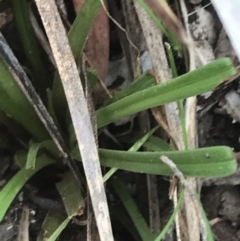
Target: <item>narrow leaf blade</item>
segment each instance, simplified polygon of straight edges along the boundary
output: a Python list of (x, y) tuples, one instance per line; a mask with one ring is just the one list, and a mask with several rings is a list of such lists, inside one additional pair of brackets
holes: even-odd
[(126, 97), (114, 103), (102, 108), (96, 112), (98, 128), (102, 127), (110, 123), (122, 118), (144, 110), (150, 108), (165, 104), (171, 102), (180, 100), (209, 91), (214, 89), (228, 77), (237, 73), (229, 58), (224, 58), (212, 62), (207, 65), (203, 67), (178, 77), (172, 80), (146, 89)]
[[(48, 157), (43, 155), (44, 156), (38, 157), (38, 158), (35, 169), (33, 170), (27, 170), (24, 168), (19, 171), (4, 187), (0, 192), (0, 201), (1, 205), (0, 214), (0, 220), (1, 222), (3, 218), (13, 200), (24, 185), (33, 175), (41, 169), (55, 162), (52, 159)], [(24, 159), (24, 156), (19, 157)]]

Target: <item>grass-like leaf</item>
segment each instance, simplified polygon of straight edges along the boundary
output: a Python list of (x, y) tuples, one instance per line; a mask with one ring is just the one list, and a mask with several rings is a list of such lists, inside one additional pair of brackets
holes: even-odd
[[(131, 152), (137, 152), (144, 144), (153, 134), (159, 127), (160, 126), (157, 126), (151, 130), (143, 136), (137, 141), (134, 144), (128, 151)], [(114, 167), (112, 168), (105, 174), (103, 178), (104, 182), (105, 182), (119, 169)]]
[(102, 108), (96, 112), (98, 128), (100, 128), (110, 123), (122, 118), (144, 110), (171, 102), (180, 100), (212, 90), (221, 83), (228, 77), (237, 73), (229, 58), (223, 58), (210, 63), (203, 67), (183, 75), (172, 80), (146, 89), (126, 97), (114, 103)]
[(99, 152), (101, 163), (104, 166), (117, 168), (128, 171), (160, 175), (171, 175), (173, 174), (169, 167), (160, 160), (160, 156), (164, 155), (168, 157), (176, 163), (180, 171), (187, 177), (220, 177), (229, 175), (233, 174), (236, 170), (237, 166), (236, 160), (230, 147), (218, 146), (216, 147), (202, 148), (194, 150), (184, 151), (148, 152), (136, 152), (136, 153), (124, 151), (120, 151), (108, 150), (100, 149)]
[[(101, 165), (107, 167), (112, 167), (128, 171), (143, 173), (153, 174), (158, 175), (171, 175), (173, 174), (169, 167), (160, 160), (160, 156), (164, 155), (168, 157), (176, 163), (180, 171), (187, 177), (221, 177), (233, 174), (236, 170), (237, 166), (236, 160), (231, 148), (224, 146), (218, 146), (214, 147), (202, 148), (199, 149), (183, 151), (172, 151), (150, 152), (136, 152), (136, 153), (125, 151), (117, 151), (113, 150), (99, 149), (99, 153), (100, 157)], [(77, 148), (72, 151), (73, 157), (77, 160), (81, 160), (78, 149)]]
[(56, 184), (58, 191), (60, 194), (69, 218), (70, 218), (77, 215), (82, 215), (83, 211), (84, 211), (85, 205), (84, 199), (80, 190), (80, 188), (76, 180), (71, 172), (68, 172), (59, 183)]
[(147, 150), (156, 151), (154, 152), (166, 151), (170, 151), (174, 150), (173, 146), (169, 145), (168, 143), (161, 139), (157, 137), (153, 136), (151, 137), (150, 137), (148, 141), (142, 145), (147, 148), (149, 149)]
[(63, 230), (64, 230), (71, 219), (70, 218), (66, 218), (57, 228), (47, 240), (50, 241), (55, 241), (59, 236)]
[(35, 169), (35, 166), (37, 157), (39, 150), (41, 150), (43, 148), (47, 149), (52, 155), (56, 157), (59, 156), (59, 152), (56, 146), (53, 141), (49, 140), (38, 143), (33, 143), (30, 148), (28, 153), (26, 165), (26, 169)]
[(136, 229), (135, 228), (134, 224), (130, 218), (127, 212), (124, 207), (120, 206), (114, 207), (116, 206), (111, 207), (110, 205), (110, 210), (112, 215), (123, 225), (132, 236), (134, 240), (139, 241), (141, 241), (141, 238), (140, 238), (138, 233)]
[(115, 190), (117, 194), (120, 198), (124, 206), (132, 220), (140, 236), (143, 241), (153, 241), (154, 237), (149, 228), (146, 222), (140, 213), (136, 204), (129, 193), (124, 182), (118, 178), (111, 179), (111, 183)]
[(106, 105), (108, 105), (112, 103), (117, 101), (137, 92), (145, 89), (156, 85), (156, 81), (154, 76), (149, 72), (145, 72), (145, 73), (135, 80), (129, 85), (122, 90), (120, 91), (116, 94), (110, 100), (106, 102)]
[(39, 87), (38, 89), (43, 97), (47, 97), (45, 92), (46, 88), (52, 86), (47, 72), (47, 67), (42, 59), (36, 36), (31, 25), (28, 9), (28, 4), (26, 0), (22, 0), (14, 1), (16, 0), (11, 0), (14, 16), (15, 21), (19, 32), (23, 48), (27, 59), (30, 64), (31, 70), (35, 80), (35, 84)]
[(184, 190), (183, 188), (181, 192), (176, 206), (169, 220), (162, 231), (161, 232), (154, 241), (159, 241), (163, 239), (167, 233), (169, 229), (172, 225), (179, 210), (180, 210), (184, 195)]
[[(61, 230), (63, 230), (65, 226), (64, 224), (59, 231), (58, 228), (64, 223), (65, 225), (66, 220), (69, 220), (70, 222), (70, 219), (68, 219), (66, 214), (64, 214), (54, 211), (49, 211), (42, 225), (42, 227), (37, 239), (37, 241), (40, 241), (49, 240), (50, 237), (54, 240), (53, 238), (61, 233)], [(54, 233), (57, 230), (56, 236)], [(54, 236), (52, 236), (53, 234), (54, 234)]]
[[(162, 151), (172, 151), (175, 149), (170, 144), (158, 137), (154, 136), (150, 136), (148, 140), (147, 141), (143, 143), (143, 146), (149, 149), (149, 150), (157, 152)], [(118, 137), (118, 140), (125, 143), (129, 143), (131, 144), (136, 142), (144, 135), (140, 132), (134, 131), (130, 132), (130, 133), (123, 136)]]
[(1, 95), (0, 102), (0, 109), (15, 120), (15, 121), (23, 126), (26, 130), (30, 132), (33, 137), (39, 141), (49, 139), (49, 136), (46, 131), (43, 125), (40, 121), (38, 117), (33, 108), (18, 85), (10, 72), (2, 60), (0, 58), (0, 97)]
[[(11, 204), (13, 200), (24, 185), (33, 175), (41, 169), (50, 164), (54, 163), (54, 160), (45, 155), (44, 155), (37, 157), (37, 162), (34, 170), (28, 170), (24, 168), (23, 168), (14, 175), (12, 179), (8, 182), (0, 192), (0, 201), (1, 205), (0, 214), (0, 220), (1, 222), (6, 212)], [(26, 155), (22, 155), (17, 157), (17, 158), (22, 159), (26, 159)], [(21, 163), (25, 160), (20, 160)]]
[[(71, 48), (73, 54), (76, 59), (80, 57), (82, 53), (89, 33), (93, 23), (100, 9), (101, 5), (101, 1), (91, 0), (85, 0), (68, 34), (69, 44)], [(53, 103), (56, 113), (58, 117), (60, 116), (64, 119), (67, 108), (67, 104), (64, 92), (63, 87), (58, 74), (56, 74), (55, 77), (53, 87)]]

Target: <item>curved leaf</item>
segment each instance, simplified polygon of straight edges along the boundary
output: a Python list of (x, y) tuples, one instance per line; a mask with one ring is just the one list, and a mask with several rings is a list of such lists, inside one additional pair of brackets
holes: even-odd
[[(47, 156), (44, 155), (37, 158), (37, 162), (34, 170), (27, 170), (24, 168), (17, 172), (13, 177), (3, 188), (0, 192), (0, 201), (1, 205), (0, 212), (0, 220), (1, 222), (4, 217), (4, 216), (7, 211), (13, 200), (24, 185), (33, 175), (41, 169), (53, 163), (55, 161)], [(25, 159), (27, 155), (23, 155), (16, 157), (20, 159)]]
[(142, 241), (152, 241), (154, 240), (154, 236), (151, 232), (150, 228), (141, 214), (134, 200), (131, 196), (125, 184), (121, 179), (117, 178), (113, 178), (111, 181), (111, 184), (114, 188), (116, 193), (120, 198), (124, 206), (133, 222), (135, 227), (137, 230)]
[(56, 146), (53, 141), (49, 140), (39, 143), (33, 143), (30, 148), (27, 156), (26, 167), (26, 169), (35, 169), (35, 166), (38, 153), (40, 149), (44, 148), (48, 150), (53, 156), (57, 157), (59, 154), (59, 152)]
[(33, 108), (16, 82), (13, 76), (8, 69), (1, 58), (0, 61), (0, 97), (1, 95), (0, 102), (0, 110), (1, 110), (11, 117), (17, 122), (21, 124), (24, 128), (32, 134), (32, 136), (38, 140), (45, 140), (49, 138), (49, 136), (40, 120), (35, 112)]
[(99, 152), (101, 163), (104, 166), (117, 168), (128, 171), (153, 174), (160, 175), (173, 175), (171, 169), (160, 160), (160, 156), (164, 155), (170, 158), (176, 164), (178, 168), (185, 176), (190, 177), (220, 177), (230, 175), (235, 172), (237, 167), (237, 163), (232, 151), (231, 148), (223, 146), (219, 146), (215, 147), (203, 148), (193, 150), (185, 151), (145, 152), (135, 152), (120, 151), (108, 150), (100, 149)]

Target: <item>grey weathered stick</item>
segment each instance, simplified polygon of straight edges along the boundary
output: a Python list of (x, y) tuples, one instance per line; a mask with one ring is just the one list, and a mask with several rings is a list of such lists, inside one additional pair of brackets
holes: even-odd
[[(193, 240), (198, 241), (200, 240), (200, 228), (199, 223), (201, 223), (198, 214), (197, 216), (197, 211), (196, 206), (189, 192), (186, 192), (184, 198), (184, 204), (183, 209), (186, 214), (186, 218), (188, 229), (189, 240)], [(197, 135), (196, 108), (197, 100), (196, 96), (192, 96), (186, 100), (185, 110), (186, 126), (188, 137), (188, 146), (191, 150), (198, 146)], [(189, 27), (188, 20), (187, 8), (184, 0), (179, 0), (182, 13), (184, 20), (186, 31), (189, 39), (191, 39), (191, 35)], [(194, 45), (188, 47), (190, 62), (189, 67), (190, 71), (196, 70), (195, 56)], [(186, 181), (189, 186), (196, 189), (198, 184), (198, 180), (194, 178), (188, 178)]]
[[(162, 34), (160, 30), (154, 23), (150, 18), (143, 8), (135, 1), (135, 8), (139, 18), (143, 33), (145, 37), (147, 46), (152, 60), (154, 72), (159, 76), (162, 83), (167, 81), (171, 79), (171, 75), (167, 60), (167, 58), (164, 50), (164, 46), (162, 38)], [(183, 149), (182, 129), (180, 122), (176, 103), (170, 103), (165, 105), (166, 117), (168, 126), (170, 131), (170, 135), (173, 137), (174, 141), (179, 149)]]
[(94, 211), (99, 231), (100, 239), (103, 241), (112, 241), (113, 237), (105, 192), (101, 172), (97, 148), (95, 142), (91, 120), (83, 90), (74, 58), (69, 45), (65, 30), (60, 17), (54, 0), (35, 0), (50, 43), (58, 70), (61, 78), (68, 103), (78, 143), (86, 176)]
[[(195, 213), (198, 217), (197, 221), (198, 219), (201, 228), (202, 238), (203, 241), (207, 241), (207, 231), (205, 222), (203, 216), (201, 208), (198, 203), (198, 201), (196, 197), (195, 196), (195, 187), (193, 187), (189, 181), (185, 179), (183, 175), (177, 167), (175, 163), (166, 156), (161, 156), (160, 158), (164, 163), (170, 167), (176, 177), (178, 177), (181, 183), (187, 190), (190, 198), (193, 204), (193, 208), (194, 208), (196, 212)], [(191, 240), (191, 241), (196, 239), (188, 239)]]
[[(162, 34), (160, 30), (154, 23), (150, 18), (143, 8), (141, 8), (135, 0), (135, 8), (139, 18), (142, 28), (143, 33), (145, 37), (147, 46), (153, 63), (153, 68), (155, 72), (160, 78), (160, 82), (165, 82), (171, 79), (171, 75), (167, 60), (166, 54), (164, 50), (164, 46), (162, 38)], [(160, 111), (156, 108), (152, 109), (156, 120), (164, 123), (168, 122), (167, 123), (165, 130), (169, 130), (168, 134), (172, 137), (174, 143), (179, 149), (183, 149), (182, 129), (181, 126), (176, 103), (169, 103), (164, 106), (164, 110), (166, 114), (166, 121), (161, 117), (163, 116)], [(170, 240), (171, 236), (165, 240)]]

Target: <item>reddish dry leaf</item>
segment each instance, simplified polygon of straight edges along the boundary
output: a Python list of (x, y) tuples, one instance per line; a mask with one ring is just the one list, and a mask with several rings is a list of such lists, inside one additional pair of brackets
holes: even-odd
[(189, 41), (186, 33), (181, 23), (181, 22), (174, 13), (165, 1), (161, 0), (145, 0), (146, 3), (156, 16), (163, 22), (165, 26), (177, 36), (179, 40), (187, 45), (189, 44)]
[[(89, 35), (85, 47), (84, 51), (92, 67), (96, 70), (98, 77), (103, 81), (106, 77), (108, 65), (109, 51), (109, 26), (108, 17), (105, 11), (102, 6), (96, 18)], [(84, 2), (84, 0), (72, 0), (73, 2), (76, 13), (80, 10)]]

